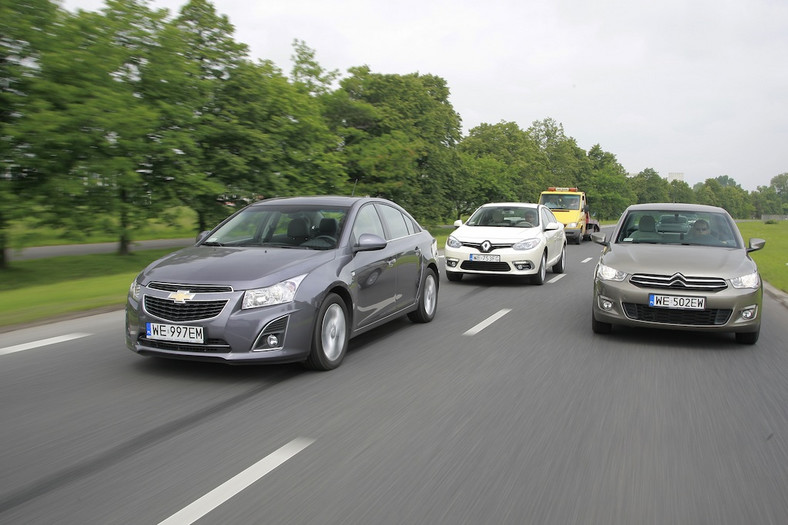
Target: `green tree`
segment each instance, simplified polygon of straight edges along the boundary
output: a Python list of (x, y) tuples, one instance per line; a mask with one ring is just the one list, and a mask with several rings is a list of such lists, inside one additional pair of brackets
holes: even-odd
[(637, 203), (645, 203), (668, 202), (670, 199), (669, 185), (667, 181), (660, 176), (656, 171), (651, 168), (646, 168), (635, 176), (629, 179), (630, 186), (637, 197)]
[(629, 204), (635, 202), (636, 198), (627, 181), (627, 173), (614, 154), (604, 151), (598, 143), (589, 150), (587, 155), (591, 166), (591, 177), (579, 188), (586, 192), (591, 212), (599, 219), (613, 219), (618, 217)]
[(305, 42), (301, 40), (295, 39), (292, 45), (295, 53), (290, 57), (294, 64), (291, 71), (291, 78), (294, 84), (306, 93), (316, 96), (320, 96), (329, 93), (332, 89), (332, 85), (339, 79), (340, 75), (338, 70), (326, 71), (315, 58), (316, 52), (307, 46)]
[(173, 24), (179, 32), (180, 43), (179, 52), (193, 73), (189, 81), (190, 96), (181, 102), (186, 105), (193, 116), (187, 128), (196, 146), (196, 152), (179, 163), (184, 169), (179, 177), (183, 179), (174, 181), (178, 198), (197, 212), (199, 230), (205, 230), (229, 213), (224, 204), (232, 189), (227, 187), (227, 178), (234, 174), (215, 172), (212, 161), (223, 156), (215, 149), (223, 149), (225, 144), (214, 144), (218, 116), (226, 109), (219, 104), (225, 100), (216, 96), (224, 82), (228, 81), (239, 66), (246, 61), (249, 47), (235, 41), (233, 34), (235, 30), (227, 16), (218, 14), (214, 6), (206, 0), (190, 0), (181, 9)]
[[(72, 237), (97, 228), (117, 233), (120, 253), (127, 253), (132, 228), (146, 217), (146, 208), (137, 205), (148, 196), (140, 194), (146, 168), (147, 141), (158, 115), (138, 97), (140, 68), (150, 47), (155, 45), (157, 28), (163, 15), (152, 12), (142, 4), (130, 1), (108, 1), (103, 14), (80, 11), (76, 16), (61, 12), (58, 23), (52, 28), (55, 44), (40, 53), (37, 63), (39, 74), (31, 85), (30, 98), (15, 130), (15, 139), (27, 153), (22, 165), (27, 172), (36, 174), (36, 190), (46, 199), (39, 219), (47, 224), (63, 227)], [(115, 216), (112, 222), (96, 222), (96, 216)]]
[(433, 193), (443, 184), (438, 178), (447, 171), (445, 164), (451, 162), (451, 158), (444, 150), (453, 148), (460, 136), (460, 119), (448, 100), (449, 90), (444, 80), (436, 76), (415, 74), (401, 75), (375, 74), (365, 66), (350, 69), (350, 76), (341, 80), (339, 88), (324, 99), (325, 113), (330, 129), (340, 137), (340, 148), (348, 178), (356, 193), (384, 196), (410, 209), (423, 210), (427, 199), (442, 199), (442, 194)]
[(691, 187), (683, 180), (674, 180), (669, 183), (669, 188), (670, 202), (681, 203), (695, 203), (695, 193)]
[(56, 5), (48, 0), (31, 0), (23, 2), (0, 2), (0, 163), (0, 235), (0, 269), (7, 267), (6, 251), (9, 246), (8, 229), (11, 221), (25, 216), (30, 210), (39, 176), (24, 161), (28, 154), (26, 141), (20, 136), (16, 127), (30, 101), (33, 83), (39, 74), (38, 65), (41, 53), (53, 42), (51, 29), (59, 14)]

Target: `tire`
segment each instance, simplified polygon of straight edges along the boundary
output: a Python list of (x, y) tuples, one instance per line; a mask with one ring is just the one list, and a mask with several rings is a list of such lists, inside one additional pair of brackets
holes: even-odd
[(739, 332), (735, 333), (735, 339), (737, 343), (742, 344), (746, 344), (751, 345), (756, 343), (759, 337), (760, 328), (756, 332)]
[(311, 369), (324, 371), (334, 369), (340, 365), (346, 354), (349, 337), (347, 308), (343, 300), (336, 293), (329, 293), (319, 309), (314, 328), (310, 353), (305, 362), (306, 366)]
[(612, 324), (598, 321), (592, 314), (592, 331), (597, 334), (609, 334), (612, 330)]
[(551, 267), (552, 273), (559, 274), (564, 273), (566, 268), (566, 249), (565, 244), (562, 248), (561, 256), (559, 260), (556, 264)]
[(418, 301), (418, 309), (407, 314), (411, 322), (422, 323), (426, 323), (432, 321), (436, 315), (438, 296), (438, 283), (437, 274), (430, 268), (426, 268), (421, 285), (421, 292)]
[(543, 253), (541, 258), (539, 267), (537, 273), (531, 276), (530, 282), (534, 285), (540, 285), (544, 284), (546, 276), (546, 255), (547, 254)]
[(449, 271), (445, 272), (447, 279), (452, 282), (456, 282), (461, 281), (463, 277), (463, 273), (453, 272), (447, 272)]

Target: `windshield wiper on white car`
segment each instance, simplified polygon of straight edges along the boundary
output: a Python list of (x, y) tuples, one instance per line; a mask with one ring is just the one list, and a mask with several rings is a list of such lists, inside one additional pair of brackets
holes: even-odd
[(202, 243), (202, 246), (224, 246), (224, 244), (216, 241), (207, 241)]

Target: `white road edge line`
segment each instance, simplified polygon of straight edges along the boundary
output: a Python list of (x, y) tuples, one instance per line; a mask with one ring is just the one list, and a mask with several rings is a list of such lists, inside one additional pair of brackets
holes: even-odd
[(236, 495), (267, 474), (312, 444), (315, 440), (306, 438), (296, 438), (200, 498), (170, 517), (159, 523), (159, 525), (190, 525), (220, 505)]
[(581, 261), (581, 263), (586, 263), (592, 260), (593, 258), (591, 257), (589, 257)]
[(511, 309), (502, 309), (488, 318), (462, 334), (466, 336), (471, 336), (475, 335), (511, 311)]
[(65, 335), (50, 338), (17, 345), (4, 348), (0, 348), (0, 355), (5, 355), (50, 345), (75, 339), (83, 338), (92, 335), (88, 333), (73, 333)]

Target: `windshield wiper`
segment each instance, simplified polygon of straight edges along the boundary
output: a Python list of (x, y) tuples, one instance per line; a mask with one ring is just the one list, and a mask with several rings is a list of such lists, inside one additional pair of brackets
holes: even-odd
[(203, 246), (224, 246), (224, 244), (216, 241), (207, 241), (200, 244)]

